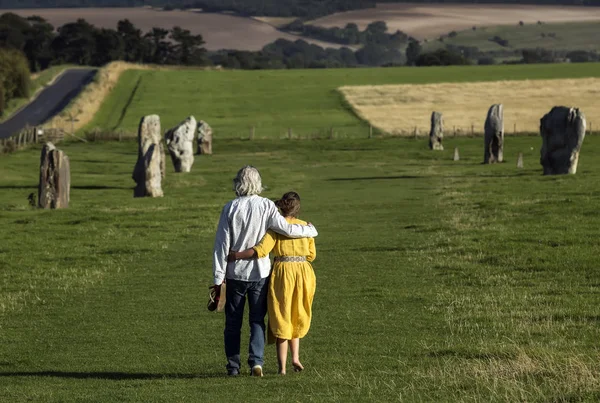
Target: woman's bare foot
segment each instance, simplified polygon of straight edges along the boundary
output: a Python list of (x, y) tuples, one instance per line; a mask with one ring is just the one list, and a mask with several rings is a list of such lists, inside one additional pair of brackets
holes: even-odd
[(302, 364), (298, 361), (297, 362), (293, 362), (294, 371), (297, 372), (301, 372), (304, 368)]
[(281, 376), (286, 375), (286, 371), (281, 371), (281, 369), (278, 373), (278, 375), (283, 375)]

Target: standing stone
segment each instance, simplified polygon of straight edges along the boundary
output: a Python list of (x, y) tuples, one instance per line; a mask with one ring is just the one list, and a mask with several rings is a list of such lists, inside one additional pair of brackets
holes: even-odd
[(542, 118), (540, 122), (540, 132), (543, 141), (541, 149), (541, 155), (540, 162), (543, 167), (543, 171), (544, 175), (568, 174), (575, 174), (577, 170), (578, 160), (581, 147), (585, 137), (586, 127), (586, 120), (584, 114), (577, 108), (561, 107), (553, 107), (551, 111)]
[(198, 122), (197, 133), (197, 154), (212, 154), (212, 128), (204, 121), (202, 120)]
[(174, 166), (175, 172), (190, 172), (194, 161), (193, 143), (195, 135), (197, 123), (194, 117), (190, 116), (185, 120), (175, 127), (166, 132), (165, 137), (166, 144)]
[(456, 147), (454, 150), (454, 155), (453, 159), (454, 161), (458, 161), (460, 160), (459, 149)]
[(523, 153), (519, 153), (518, 155), (517, 164), (517, 168), (521, 169), (524, 168), (523, 155)]
[(433, 150), (444, 150), (442, 143), (443, 139), (443, 115), (439, 112), (433, 112), (431, 116), (431, 127), (429, 139), (429, 148)]
[(135, 166), (132, 177), (137, 184), (134, 190), (134, 197), (162, 197), (163, 193), (161, 185), (164, 169), (164, 149), (161, 150), (161, 140), (160, 119), (158, 115), (150, 115), (142, 118), (139, 125), (138, 134), (138, 159)]
[(67, 208), (70, 200), (70, 166), (69, 159), (64, 152), (58, 149), (49, 141), (42, 148), (40, 164), (40, 173), (38, 193), (38, 206), (45, 209), (52, 208), (50, 209)]
[(503, 110), (503, 104), (495, 104), (490, 107), (484, 127), (485, 132), (484, 143), (485, 141), (484, 160), (484, 164), (500, 163), (503, 162), (503, 149), (504, 133)]

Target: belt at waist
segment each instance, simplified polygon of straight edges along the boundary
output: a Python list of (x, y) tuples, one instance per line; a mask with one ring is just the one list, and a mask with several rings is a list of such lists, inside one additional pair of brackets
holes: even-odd
[(276, 256), (274, 259), (275, 262), (303, 262), (307, 261), (306, 257), (304, 256)]

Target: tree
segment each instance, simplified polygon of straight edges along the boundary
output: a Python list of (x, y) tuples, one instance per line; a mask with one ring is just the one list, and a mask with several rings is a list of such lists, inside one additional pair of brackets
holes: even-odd
[(527, 64), (542, 63), (553, 63), (555, 60), (555, 56), (553, 52), (549, 50), (541, 48), (534, 49), (526, 49), (522, 50), (522, 62)]
[(142, 36), (141, 30), (137, 29), (128, 19), (118, 21), (117, 27), (117, 31), (123, 40), (124, 46), (124, 61), (137, 62), (141, 61), (146, 51), (146, 44)]
[(14, 49), (4, 49), (0, 48), (0, 75), (1, 81), (0, 86), (2, 89), (3, 103), (6, 104), (12, 99), (29, 97), (31, 84), (29, 67), (27, 59), (22, 52)]
[(414, 66), (416, 63), (422, 51), (422, 47), (421, 45), (417, 40), (411, 39), (408, 46), (406, 51), (407, 65)]
[(158, 64), (164, 64), (168, 63), (171, 52), (172, 45), (167, 39), (169, 31), (165, 29), (154, 27), (152, 30), (145, 34), (144, 38), (148, 40), (147, 55), (144, 59), (147, 62)]
[(357, 24), (353, 23), (349, 23), (345, 26), (345, 30), (344, 28), (346, 43), (349, 44), (356, 44), (360, 43), (360, 30)]
[(71, 63), (81, 65), (92, 65), (94, 56), (96, 53), (96, 46), (95, 27), (83, 19), (79, 19), (74, 23), (68, 23), (59, 28), (58, 35), (52, 42), (52, 48), (59, 62), (64, 63)]
[(469, 59), (468, 59), (459, 53), (453, 52), (447, 49), (440, 49), (433, 52), (426, 53), (422, 53), (418, 58), (416, 62), (416, 66), (438, 66), (461, 65), (467, 65), (471, 64)]
[(116, 60), (123, 60), (125, 56), (125, 45), (123, 39), (116, 30), (103, 28), (95, 32), (95, 41), (96, 43), (94, 56), (91, 63), (96, 66), (101, 66)]
[(201, 35), (192, 35), (190, 31), (176, 26), (171, 31), (170, 38), (175, 42), (175, 46), (172, 49), (172, 59), (176, 64), (191, 65), (198, 65), (203, 64), (205, 49), (201, 47), (205, 43)]
[(51, 47), (52, 42), (55, 38), (54, 27), (50, 24), (40, 17), (33, 16), (28, 18), (30, 25), (26, 35), (26, 41), (23, 50), (29, 61), (31, 71), (38, 71), (48, 68), (54, 58), (54, 57)]

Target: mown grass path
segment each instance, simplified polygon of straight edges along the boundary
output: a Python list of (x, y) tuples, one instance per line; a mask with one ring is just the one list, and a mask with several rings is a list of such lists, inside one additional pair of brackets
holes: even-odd
[[(600, 286), (596, 260), (600, 248), (595, 240), (600, 166), (592, 157), (600, 148), (598, 138), (586, 138), (577, 176), (542, 178), (537, 161), (538, 137), (507, 138), (507, 164), (480, 166), (483, 139), (447, 139), (445, 152), (431, 153), (423, 139), (215, 142), (215, 156), (198, 158), (191, 175), (168, 174), (163, 199), (133, 199), (130, 175), (136, 156), (135, 142), (62, 145), (71, 159), (73, 188), (68, 211), (30, 211), (26, 199), (37, 183), (38, 151), (30, 150), (0, 158), (0, 226), (0, 401), (291, 401), (444, 400), (502, 401), (595, 400), (600, 386), (597, 348)], [(222, 338), (223, 316), (205, 311), (207, 288), (211, 279), (211, 252), (218, 215), (223, 204), (232, 197), (231, 178), (247, 162), (260, 168), (267, 189), (265, 196), (274, 198), (293, 188), (302, 195), (302, 217), (318, 225), (316, 272), (317, 290), (313, 327), (302, 345), (306, 372), (277, 377), (274, 347), (267, 348), (266, 378), (225, 378)], [(524, 151), (526, 168), (517, 171), (512, 155)], [(454, 145), (461, 149), (461, 162), (451, 161)]]

